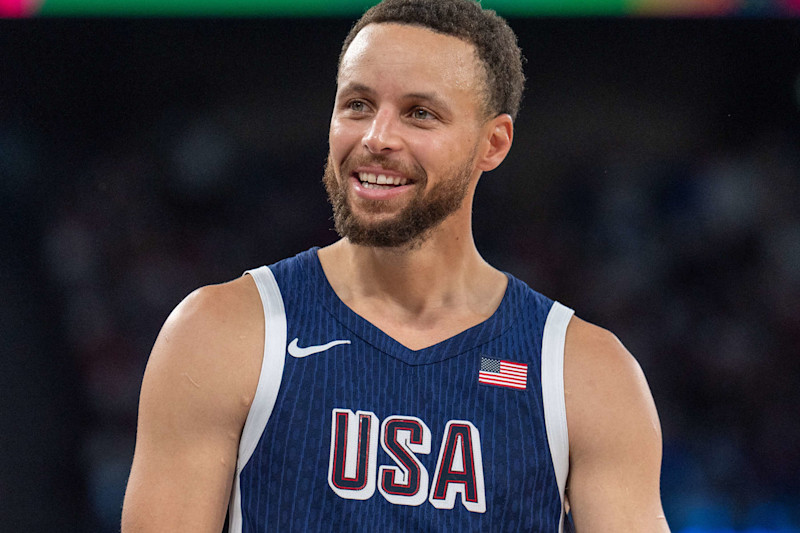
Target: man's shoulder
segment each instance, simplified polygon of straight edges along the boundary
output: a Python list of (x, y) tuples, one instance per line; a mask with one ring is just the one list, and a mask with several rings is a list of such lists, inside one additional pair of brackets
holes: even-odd
[[(565, 345), (565, 394), (572, 451), (583, 449), (595, 450), (605, 444), (614, 448), (632, 434), (652, 433), (651, 437), (657, 434), (660, 439), (657, 416), (648, 384), (639, 363), (614, 334), (607, 330), (573, 316), (568, 327)], [(573, 437), (577, 446), (572, 446)]]
[(567, 332), (567, 350), (572, 356), (581, 358), (594, 357), (601, 359), (610, 359), (626, 358), (630, 355), (616, 336), (610, 331), (580, 318), (573, 316), (569, 324)]
[(199, 331), (215, 331), (221, 333), (230, 330), (235, 330), (254, 325), (259, 322), (261, 306), (257, 288), (251, 276), (245, 275), (228, 282), (200, 287), (187, 296), (175, 309), (169, 317), (166, 324), (175, 327), (186, 327)]
[(140, 403), (140, 417), (150, 435), (158, 435), (158, 439), (170, 439), (177, 432), (183, 434), (212, 434), (224, 439), (241, 431), (256, 390), (261, 367), (264, 341), (263, 317), (255, 284), (246, 276), (231, 282), (203, 287), (194, 291), (175, 308), (162, 327), (149, 358), (143, 379)]
[(257, 379), (264, 342), (264, 318), (259, 295), (251, 276), (244, 276), (225, 283), (201, 287), (191, 293), (176, 307), (167, 319), (156, 341), (148, 366), (192, 369), (197, 375), (226, 388), (242, 381), (252, 381), (253, 375)]
[(578, 377), (581, 382), (585, 380), (601, 385), (624, 382), (640, 382), (646, 386), (644, 382), (644, 376), (638, 363), (633, 356), (625, 347), (615, 334), (608, 330), (574, 316), (570, 320), (565, 341), (565, 363), (570, 371), (566, 377)]

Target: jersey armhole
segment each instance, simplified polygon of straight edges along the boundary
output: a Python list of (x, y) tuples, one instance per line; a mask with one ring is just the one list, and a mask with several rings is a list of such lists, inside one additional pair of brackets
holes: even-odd
[(546, 432), (561, 502), (561, 515), (558, 532), (564, 531), (565, 513), (565, 493), (566, 483), (569, 472), (569, 445), (564, 388), (564, 356), (566, 329), (575, 311), (555, 301), (548, 314), (543, 331), (541, 365), (542, 392)]
[(282, 379), (286, 349), (287, 323), (283, 298), (273, 273), (266, 265), (256, 269), (246, 271), (255, 281), (261, 300), (264, 313), (265, 329), (264, 350), (258, 385), (242, 431), (237, 460), (236, 475), (232, 489), (229, 513), (229, 533), (239, 533), (242, 529), (241, 494), (240, 475), (258, 445), (276, 402)]

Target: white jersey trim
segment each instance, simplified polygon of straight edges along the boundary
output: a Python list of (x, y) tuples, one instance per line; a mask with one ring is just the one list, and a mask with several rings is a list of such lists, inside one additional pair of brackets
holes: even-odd
[(543, 403), (547, 436), (552, 460), (560, 495), (562, 511), (558, 531), (563, 533), (565, 517), (565, 491), (569, 468), (569, 445), (564, 388), (564, 354), (566, 331), (574, 311), (555, 301), (549, 312), (543, 332), (541, 366)]
[(283, 299), (272, 271), (266, 265), (256, 269), (247, 271), (256, 283), (261, 299), (264, 312), (265, 326), (264, 352), (257, 389), (244, 426), (239, 446), (236, 474), (233, 487), (229, 511), (229, 533), (242, 533), (242, 520), (240, 475), (256, 448), (273, 410), (282, 379), (286, 350), (287, 324)]

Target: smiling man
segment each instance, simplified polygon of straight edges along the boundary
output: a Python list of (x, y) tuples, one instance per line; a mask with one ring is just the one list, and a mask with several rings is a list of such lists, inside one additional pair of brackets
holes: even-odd
[(156, 341), (143, 381), (136, 449), (123, 512), (123, 531), (220, 531), (228, 511), (230, 531), (565, 531), (569, 507), (578, 531), (668, 532), (659, 497), (661, 441), (658, 419), (646, 381), (634, 359), (610, 333), (574, 317), (573, 312), (485, 262), (476, 250), (470, 225), (474, 192), (481, 174), (500, 165), (510, 148), (524, 80), (516, 37), (503, 20), (470, 0), (387, 0), (365, 13), (346, 38), (340, 59), (324, 180), (340, 241), (249, 272), (233, 282), (198, 289), (174, 310)]

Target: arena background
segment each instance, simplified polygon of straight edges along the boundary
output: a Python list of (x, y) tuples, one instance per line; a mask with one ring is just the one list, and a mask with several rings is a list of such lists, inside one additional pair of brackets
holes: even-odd
[[(192, 288), (237, 277), (244, 270), (335, 240), (321, 180), (339, 45), (354, 18), (182, 17), (77, 17), (59, 16), (0, 22), (0, 531), (118, 532), (121, 501), (133, 451), (138, 391), (147, 355), (166, 315)], [(800, 526), (800, 24), (789, 16), (796, 3), (741, 2), (719, 16), (641, 17), (611, 10), (604, 16), (511, 17), (527, 59), (528, 86), (510, 158), (478, 185), (474, 227), (479, 248), (489, 261), (575, 309), (582, 317), (613, 330), (638, 358), (647, 375), (660, 413), (664, 433), (663, 500), (673, 532), (797, 532)], [(22, 16), (42, 4), (5, 1), (0, 14)]]

